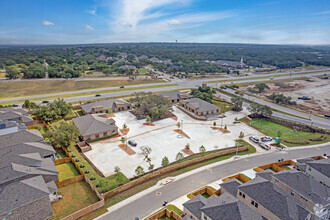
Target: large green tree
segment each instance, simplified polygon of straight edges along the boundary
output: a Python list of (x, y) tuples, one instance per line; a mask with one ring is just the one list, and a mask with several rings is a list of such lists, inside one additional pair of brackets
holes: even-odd
[(263, 105), (256, 103), (252, 103), (248, 108), (248, 109), (250, 112), (252, 114), (257, 117), (261, 116), (268, 117), (272, 115), (272, 111), (270, 107), (265, 105)]
[(8, 66), (6, 69), (6, 78), (11, 79), (15, 79), (19, 78), (20, 74), (20, 69), (18, 67), (14, 66)]
[(79, 129), (74, 125), (70, 123), (65, 122), (61, 122), (58, 128), (53, 128), (46, 133), (46, 140), (55, 147), (59, 148), (59, 147), (63, 146), (65, 147), (69, 146), (72, 142), (76, 141), (80, 135)]

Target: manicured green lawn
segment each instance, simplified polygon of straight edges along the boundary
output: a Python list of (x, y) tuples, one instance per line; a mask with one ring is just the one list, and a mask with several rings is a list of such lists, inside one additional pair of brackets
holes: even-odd
[(82, 110), (80, 109), (81, 110), (77, 110), (77, 112), (80, 116), (84, 116), (84, 114)]
[[(170, 204), (168, 205), (156, 212), (150, 215), (151, 216), (161, 211), (166, 208), (170, 211), (174, 211), (177, 214), (182, 217), (184, 213), (182, 213), (184, 212), (175, 206), (175, 205)], [(164, 216), (159, 219), (166, 220), (171, 220), (174, 218), (169, 218), (165, 216)], [(143, 219), (145, 220), (148, 218)]]
[(99, 200), (94, 191), (92, 191), (89, 185), (83, 180), (75, 183), (70, 184), (66, 186), (59, 188), (58, 193), (59, 194), (63, 196), (63, 198), (56, 202), (52, 203), (52, 207), (54, 215), (51, 219), (52, 220), (58, 220), (81, 209), (98, 201), (100, 201)]
[[(273, 137), (277, 137), (278, 130), (279, 132), (280, 130), (282, 134), (281, 138), (283, 141), (298, 142), (302, 143), (307, 142), (309, 143), (307, 144), (303, 144), (304, 145), (308, 145), (324, 143), (328, 141), (329, 141), (329, 135), (325, 135), (318, 133), (311, 133), (303, 131), (294, 131), (293, 128), (285, 126), (280, 124), (265, 120), (257, 119), (256, 119), (249, 122), (249, 125), (259, 130), (263, 133)], [(314, 139), (318, 138), (323, 135), (328, 137), (325, 140), (321, 141), (311, 141), (308, 139)], [(281, 142), (284, 144), (289, 147), (294, 146), (298, 146), (303, 145), (301, 144), (293, 144), (285, 142)]]
[(139, 70), (138, 68), (138, 72), (144, 74), (144, 73), (148, 73), (150, 71), (148, 69), (144, 68), (140, 68)]
[(78, 170), (76, 168), (72, 162), (68, 162), (70, 163), (65, 163), (57, 165), (56, 166), (57, 171), (58, 169), (59, 175), (59, 181), (61, 181), (72, 178), (72, 177), (79, 176), (80, 174)]
[(71, 109), (69, 113), (63, 117), (66, 119), (69, 118), (76, 117), (76, 116), (73, 110)]

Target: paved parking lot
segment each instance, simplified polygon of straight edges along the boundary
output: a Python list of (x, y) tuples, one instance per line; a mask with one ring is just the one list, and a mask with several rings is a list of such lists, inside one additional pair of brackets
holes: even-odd
[[(138, 143), (137, 147), (131, 147), (137, 154), (129, 156), (121, 149), (117, 146), (121, 143), (119, 138), (102, 141), (91, 144), (93, 149), (85, 154), (106, 176), (114, 174), (114, 167), (119, 166), (124, 174), (129, 178), (134, 176), (136, 167), (141, 165), (146, 172), (148, 169), (148, 164), (143, 161), (143, 156), (139, 155), (141, 146), (148, 146), (152, 148), (151, 159), (152, 164), (154, 164), (156, 168), (161, 166), (162, 157), (167, 156), (170, 162), (174, 161), (177, 153), (181, 151), (188, 142), (190, 144), (190, 148), (193, 152), (197, 153), (202, 144), (207, 150), (214, 150), (217, 145), (217, 149), (221, 149), (234, 146), (235, 144), (234, 140), (238, 138), (240, 131), (243, 131), (247, 135), (253, 135), (260, 136), (260, 133), (246, 125), (242, 124), (233, 125), (234, 117), (242, 117), (245, 113), (229, 112), (226, 113), (227, 117), (223, 119), (223, 123), (232, 132), (225, 134), (220, 131), (209, 128), (213, 125), (213, 121), (204, 122), (193, 119), (174, 107), (174, 114), (178, 117), (178, 121), (183, 121), (183, 130), (191, 139), (185, 138), (172, 130), (177, 129), (177, 121), (170, 118), (154, 122), (155, 126), (150, 126), (142, 125), (146, 120), (136, 120), (134, 116), (128, 112), (122, 112), (116, 113), (114, 119), (118, 127), (122, 127), (124, 123), (131, 129), (127, 135), (128, 139), (133, 139)], [(220, 118), (215, 122), (220, 126)], [(258, 150), (263, 151), (260, 147)]]

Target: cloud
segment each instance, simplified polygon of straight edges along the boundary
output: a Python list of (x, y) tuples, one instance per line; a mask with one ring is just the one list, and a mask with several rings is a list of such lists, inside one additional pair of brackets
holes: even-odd
[(97, 10), (95, 9), (93, 10), (87, 10), (86, 12), (92, 15), (95, 15), (96, 17), (97, 13)]
[(91, 26), (90, 25), (86, 25), (85, 28), (85, 29), (91, 31), (95, 29)]
[(167, 20), (167, 24), (172, 25), (178, 25), (182, 24), (181, 21), (174, 19), (170, 19), (172, 20)]
[(46, 20), (44, 20), (42, 24), (46, 26), (51, 26), (56, 25), (54, 23)]

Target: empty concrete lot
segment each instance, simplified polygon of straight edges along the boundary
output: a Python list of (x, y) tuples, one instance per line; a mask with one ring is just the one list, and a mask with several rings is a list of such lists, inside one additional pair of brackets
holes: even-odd
[[(165, 119), (155, 122), (155, 126), (150, 126), (142, 125), (146, 120), (136, 120), (134, 116), (128, 112), (122, 112), (116, 113), (114, 118), (118, 127), (122, 127), (125, 122), (130, 129), (127, 136), (128, 140), (133, 139), (138, 143), (136, 147), (129, 146), (137, 153), (130, 156), (117, 146), (121, 143), (119, 138), (106, 140), (91, 144), (93, 149), (85, 154), (100, 170), (106, 177), (114, 173), (114, 167), (119, 166), (124, 174), (129, 178), (135, 176), (135, 170), (137, 166), (141, 166), (148, 172), (148, 165), (140, 154), (140, 146), (148, 146), (152, 149), (151, 156), (151, 162), (156, 168), (161, 166), (162, 157), (167, 156), (170, 162), (174, 161), (177, 153), (183, 149), (188, 142), (192, 151), (198, 154), (201, 144), (205, 147), (207, 151), (217, 149), (221, 149), (234, 146), (235, 144), (234, 140), (238, 138), (240, 131), (244, 131), (246, 135), (259, 135), (256, 131), (247, 126), (242, 124), (236, 125), (232, 123), (235, 117), (242, 117), (244, 113), (228, 112), (226, 117), (223, 121), (223, 125), (227, 124), (227, 128), (232, 132), (225, 134), (220, 131), (211, 129), (214, 121), (200, 121), (193, 119), (174, 107), (174, 113), (178, 118), (178, 121), (171, 118)], [(183, 120), (183, 130), (191, 139), (185, 138), (172, 130), (177, 129), (176, 123)], [(220, 118), (215, 122), (220, 126)]]

